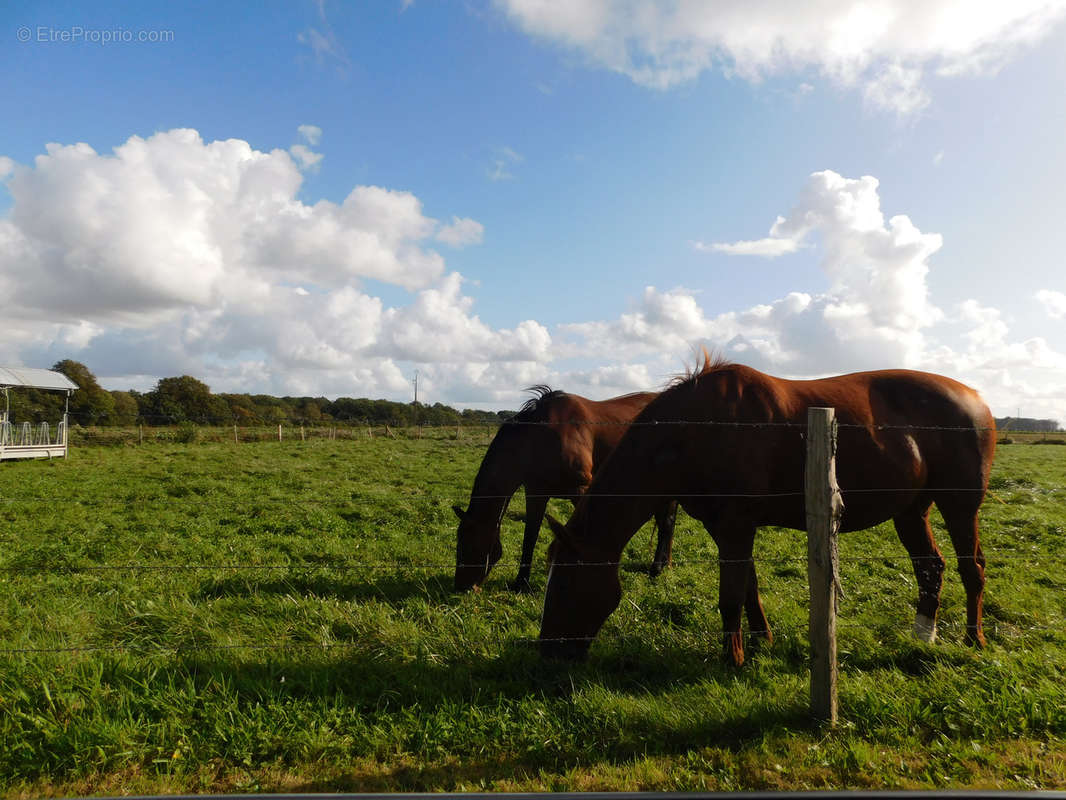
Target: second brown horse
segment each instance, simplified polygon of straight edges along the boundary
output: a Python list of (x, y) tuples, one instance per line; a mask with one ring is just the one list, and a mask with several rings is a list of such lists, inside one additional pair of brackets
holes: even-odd
[[(513, 494), (523, 485), (526, 496), (525, 526), (519, 572), (509, 588), (528, 592), (532, 558), (549, 498), (560, 497), (576, 501), (591, 483), (593, 474), (622, 438), (630, 421), (657, 395), (651, 392), (627, 394), (600, 402), (538, 385), (528, 389), (536, 395), (525, 404), (518, 414), (503, 424), (486, 452), (474, 482), (468, 507), (452, 506), (460, 521), (457, 536), (455, 590), (462, 591), (481, 585), (502, 555), (500, 532), (502, 518)], [(654, 505), (659, 540), (650, 572), (655, 576), (669, 563), (677, 503), (662, 500)]]

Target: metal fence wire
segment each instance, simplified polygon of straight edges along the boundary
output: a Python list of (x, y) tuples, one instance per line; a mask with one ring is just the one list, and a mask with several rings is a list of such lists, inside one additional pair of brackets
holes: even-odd
[[(323, 571), (379, 575), (421, 573), (426, 580), (438, 580), (446, 592), (451, 571), (462, 565), (452, 560), (419, 561), (408, 559), (390, 560), (325, 559), (312, 562), (245, 562), (223, 563), (166, 562), (24, 564), (0, 566), (0, 576), (83, 575), (126, 581), (134, 575), (171, 575), (178, 579), (194, 574), (264, 573), (294, 575)], [(359, 641), (303, 642), (280, 640), (251, 643), (187, 643), (147, 647), (109, 642), (72, 642), (50, 647), (0, 647), (1, 656), (52, 654), (127, 653), (146, 655), (209, 651), (258, 651), (339, 650), (361, 646)], [(470, 445), (485, 446), (502, 425), (558, 425), (546, 422), (510, 421), (497, 426), (452, 424), (398, 428), (381, 424), (318, 425), (304, 429), (287, 427), (289, 437), (336, 439), (338, 430), (350, 431), (354, 440), (364, 429), (394, 438), (419, 438), (422, 428), (461, 435), (465, 427)], [(746, 429), (792, 429), (806, 435), (808, 425), (794, 422), (693, 421), (683, 420), (640, 422), (594, 422), (570, 419), (565, 425), (692, 426)], [(605, 494), (598, 497), (713, 498), (771, 498), (803, 496), (803, 489), (793, 491), (755, 493), (675, 492)], [(987, 567), (1049, 560), (1049, 554), (1014, 548), (984, 548)], [(906, 570), (919, 561), (898, 550), (856, 555), (843, 554), (838, 558), (842, 564), (879, 563)], [(984, 628), (994, 636), (1018, 636), (1028, 632), (1061, 635), (1060, 626), (1044, 624), (1007, 624), (989, 619)], [(974, 427), (890, 425), (868, 426), (837, 422), (840, 429), (939, 431), (947, 434), (974, 433)], [(768, 558), (756, 556), (752, 560), (760, 567), (791, 567), (799, 571), (809, 563), (806, 556)], [(421, 499), (448, 505), (467, 501), (508, 499), (511, 495), (477, 494), (458, 497), (424, 495)], [(734, 562), (710, 556), (672, 559), (675, 568), (718, 566)], [(577, 567), (612, 566), (634, 569), (647, 568), (651, 562), (628, 560), (587, 562)], [(0, 504), (39, 504), (45, 498), (6, 492), (0, 494)], [(774, 627), (774, 637), (806, 637), (807, 628)], [(868, 487), (846, 490), (855, 493), (899, 492), (899, 487)], [(1049, 497), (1066, 492), (1066, 487), (1033, 487), (1038, 494)], [(524, 644), (536, 643), (537, 639), (499, 635), (496, 640)], [(965, 625), (941, 621), (938, 626), (945, 631), (964, 631)], [(496, 570), (520, 567), (517, 561), (502, 560), (495, 565)], [(845, 621), (836, 623), (839, 629), (860, 628)], [(881, 629), (901, 633), (910, 632), (910, 627)], [(993, 501), (1004, 502), (993, 490), (987, 493)], [(238, 442), (246, 430), (234, 425)], [(976, 489), (961, 487), (944, 491), (970, 492)], [(275, 427), (265, 427), (272, 434)]]

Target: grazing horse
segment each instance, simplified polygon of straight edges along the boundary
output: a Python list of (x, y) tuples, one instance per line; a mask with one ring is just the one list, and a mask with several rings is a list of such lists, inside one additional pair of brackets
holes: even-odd
[(719, 597), (725, 659), (739, 666), (744, 660), (740, 613), (746, 604), (752, 633), (768, 631), (760, 604), (752, 554), (756, 527), (766, 525), (806, 529), (804, 487), (806, 414), (809, 407), (834, 407), (838, 423), (837, 478), (844, 502), (840, 531), (860, 530), (890, 519), (912, 561), (918, 587), (915, 633), (929, 642), (934, 639), (945, 562), (933, 538), (927, 515), (935, 502), (950, 534), (967, 598), (967, 641), (983, 647), (982, 608), (985, 563), (978, 537), (978, 511), (986, 492), (995, 446), (994, 419), (976, 391), (947, 377), (907, 370), (870, 371), (816, 380), (785, 380), (705, 355), (701, 366), (681, 378), (644, 408), (598, 473), (565, 526), (548, 517), (556, 538), (549, 550), (550, 568), (540, 633), (541, 653), (551, 657), (584, 658), (592, 639), (621, 599), (617, 560), (626, 543), (649, 515), (659, 497), (675, 497), (687, 513), (703, 523), (719, 548)]
[[(629, 422), (655, 397), (656, 393), (634, 393), (602, 401), (594, 401), (543, 386), (528, 389), (536, 394), (523, 407), (520, 412), (501, 426), (486, 452), (474, 482), (467, 511), (457, 505), (452, 507), (460, 521), (457, 538), (455, 589), (460, 592), (480, 585), (501, 556), (500, 526), (511, 497), (520, 486), (526, 486), (526, 512), (521, 561), (516, 579), (509, 586), (514, 591), (530, 591), (529, 577), (534, 550), (549, 498), (562, 497), (574, 500), (588, 488), (594, 472), (621, 439)], [(673, 501), (661, 501), (648, 511), (656, 516), (659, 538), (650, 574), (657, 575), (669, 563), (677, 504)]]

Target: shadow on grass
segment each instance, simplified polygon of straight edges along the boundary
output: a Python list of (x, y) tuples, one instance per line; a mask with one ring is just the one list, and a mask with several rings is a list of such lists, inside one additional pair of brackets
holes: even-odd
[[(805, 697), (785, 706), (768, 691), (766, 704), (714, 707), (679, 719), (661, 712), (678, 690), (709, 680), (758, 691), (766, 677), (708, 662), (698, 653), (671, 651), (643, 654), (607, 652), (581, 665), (542, 661), (535, 648), (523, 641), (510, 642), (497, 657), (462, 656), (448, 663), (396, 657), (377, 647), (356, 645), (307, 658), (298, 653), (277, 652), (261, 659), (187, 655), (174, 664), (175, 678), (196, 680), (200, 695), (222, 685), (237, 708), (268, 708), (296, 704), (356, 714), (368, 724), (390, 727), (399, 718), (424, 715), (431, 729), (449, 720), (434, 748), (461, 756), (467, 751), (465, 735), (484, 737), (483, 727), (499, 725), (523, 741), (517, 752), (501, 740), (499, 758), (458, 763), (438, 774), (417, 767), (379, 776), (383, 787), (434, 788), (453, 780), (469, 783), (488, 777), (501, 780), (518, 768), (527, 769), (606, 758), (622, 760), (688, 752), (695, 742), (713, 742), (721, 748), (740, 750), (773, 729), (814, 730), (819, 726), (809, 718)], [(618, 729), (607, 745), (599, 733), (605, 724)], [(416, 725), (411, 735), (423, 736), (422, 725)], [(621, 700), (623, 712), (615, 712), (616, 697)], [(553, 734), (540, 737), (538, 725)], [(528, 726), (528, 731), (515, 733), (515, 726)]]

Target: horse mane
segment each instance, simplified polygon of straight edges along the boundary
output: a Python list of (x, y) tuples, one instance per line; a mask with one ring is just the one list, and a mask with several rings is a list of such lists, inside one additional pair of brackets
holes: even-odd
[(564, 391), (555, 389), (543, 384), (527, 387), (524, 391), (532, 393), (534, 396), (527, 400), (518, 412), (508, 421), (529, 421), (541, 407), (544, 403), (566, 395)]
[(736, 364), (717, 352), (709, 352), (704, 346), (697, 355), (695, 364), (669, 381), (667, 388), (683, 385), (691, 382), (695, 383), (700, 378), (714, 371), (735, 365)]

